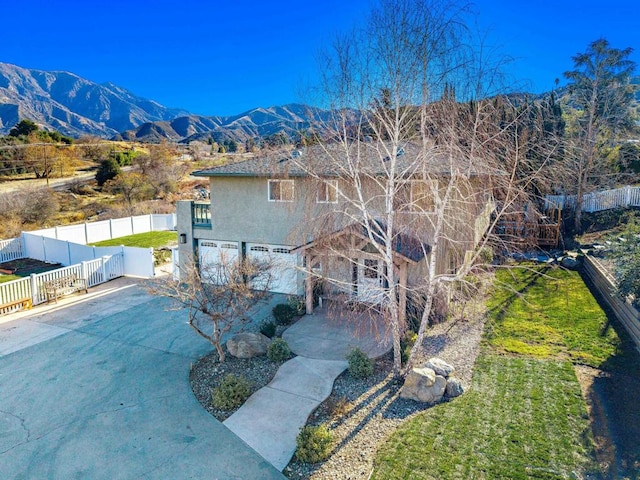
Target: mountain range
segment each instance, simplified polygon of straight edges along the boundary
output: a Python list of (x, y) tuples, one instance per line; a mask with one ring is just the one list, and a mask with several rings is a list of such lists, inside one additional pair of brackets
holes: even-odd
[(14, 125), (23, 119), (33, 120), (43, 128), (71, 136), (93, 135), (108, 138), (156, 142), (161, 140), (182, 141), (211, 138), (217, 141), (224, 139), (243, 141), (249, 138), (262, 138), (281, 132), (289, 134), (307, 128), (314, 121), (326, 119), (330, 113), (317, 108), (296, 104), (266, 108), (257, 108), (234, 116), (199, 116), (182, 109), (168, 108), (154, 101), (139, 97), (125, 89), (111, 83), (99, 84), (65, 71), (44, 71), (24, 68), (6, 63), (0, 63), (0, 135), (6, 135)]
[[(0, 63), (0, 135), (6, 135), (14, 125), (23, 119), (33, 120), (43, 128), (74, 137), (93, 135), (107, 138), (155, 142), (165, 140), (180, 142), (211, 139), (215, 141), (232, 140), (242, 142), (250, 138), (263, 138), (282, 132), (290, 136), (308, 128), (314, 124), (328, 122), (332, 112), (313, 107), (297, 104), (253, 109), (237, 115), (227, 116), (202, 116), (192, 114), (186, 110), (166, 107), (154, 101), (139, 97), (127, 90), (112, 83), (99, 84), (65, 71), (44, 71), (24, 68), (6, 63)], [(640, 93), (638, 88), (634, 108), (639, 109)], [(640, 83), (640, 77), (635, 77), (632, 83)]]

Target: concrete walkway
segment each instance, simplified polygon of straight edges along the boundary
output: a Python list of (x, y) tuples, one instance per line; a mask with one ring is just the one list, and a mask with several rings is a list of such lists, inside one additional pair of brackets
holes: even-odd
[(254, 393), (243, 406), (223, 423), (281, 472), (295, 454), (297, 434), (315, 408), (330, 395), (335, 379), (349, 366), (344, 357), (353, 347), (359, 347), (373, 359), (389, 351), (391, 343), (378, 334), (382, 325), (380, 317), (349, 314), (331, 315), (325, 310), (319, 310), (314, 315), (304, 316), (284, 332), (283, 337), (298, 356), (284, 363), (268, 385)]
[(188, 380), (189, 366), (212, 349), (209, 343), (195, 336), (185, 321), (184, 312), (166, 311), (167, 301), (150, 296), (128, 278), (107, 283), (85, 295), (69, 297), (57, 304), (2, 317), (0, 327), (0, 479), (60, 479), (79, 478), (104, 479), (282, 479), (282, 474), (204, 410), (193, 397)]

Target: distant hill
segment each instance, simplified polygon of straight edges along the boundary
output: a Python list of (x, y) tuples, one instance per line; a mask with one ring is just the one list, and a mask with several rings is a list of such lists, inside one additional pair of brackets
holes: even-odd
[(122, 133), (121, 139), (155, 142), (164, 139), (181, 142), (188, 142), (194, 140), (206, 140), (210, 138), (215, 141), (230, 139), (241, 142), (251, 138), (264, 138), (282, 132), (290, 136), (296, 132), (307, 129), (314, 123), (327, 121), (330, 115), (328, 111), (300, 104), (288, 104), (288, 105), (265, 108), (256, 108), (235, 116), (220, 116), (208, 117), (191, 115), (179, 117), (170, 121), (146, 123), (134, 129)]
[(60, 71), (45, 71), (22, 68), (11, 64), (0, 63), (0, 134), (6, 134), (19, 120), (29, 119), (46, 128), (56, 130), (66, 135), (79, 136), (88, 134), (106, 137), (112, 137), (120, 132), (135, 128), (148, 122), (169, 120), (189, 113), (184, 110), (167, 108), (154, 101), (138, 97), (125, 89), (110, 83), (98, 84), (68, 72)]

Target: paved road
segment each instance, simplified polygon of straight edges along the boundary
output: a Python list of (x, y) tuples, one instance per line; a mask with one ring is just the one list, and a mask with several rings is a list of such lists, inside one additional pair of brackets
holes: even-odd
[(187, 377), (190, 364), (212, 347), (192, 333), (179, 312), (167, 312), (164, 300), (151, 297), (125, 279), (123, 284), (108, 283), (101, 294), (90, 294), (79, 303), (18, 316), (14, 320), (0, 324), (0, 479), (282, 479), (280, 473), (199, 406), (190, 390)]

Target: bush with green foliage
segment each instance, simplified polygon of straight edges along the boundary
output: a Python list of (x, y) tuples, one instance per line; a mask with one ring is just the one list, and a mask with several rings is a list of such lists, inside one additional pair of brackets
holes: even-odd
[(347, 356), (349, 366), (348, 369), (350, 374), (356, 378), (367, 378), (373, 374), (374, 366), (373, 362), (363, 351), (358, 348), (353, 348)]
[(288, 359), (291, 355), (291, 351), (286, 341), (280, 338), (275, 338), (270, 344), (267, 349), (267, 356), (271, 361), (276, 362), (282, 362)]
[(272, 313), (274, 318), (277, 325), (289, 325), (292, 321), (296, 313), (294, 309), (290, 305), (286, 304), (278, 304), (272, 309)]
[(260, 333), (270, 338), (274, 337), (276, 333), (276, 326), (274, 322), (266, 320), (260, 323)]
[(633, 302), (635, 306), (640, 306), (640, 223), (632, 219), (620, 236), (620, 239), (612, 239), (612, 245), (609, 257), (613, 260), (615, 268), (615, 275), (618, 281), (617, 288), (618, 294), (624, 298), (631, 296), (635, 297)]
[(305, 313), (305, 300), (302, 296), (296, 295), (292, 295), (287, 298), (287, 302), (289, 306), (293, 309), (296, 315), (301, 315)]
[(228, 373), (222, 381), (212, 392), (211, 403), (214, 408), (222, 410), (231, 410), (241, 405), (250, 396), (250, 383), (242, 376), (236, 376)]
[(401, 352), (401, 360), (402, 364), (406, 364), (410, 356), (410, 352), (414, 345), (417, 340), (418, 334), (412, 331), (407, 331), (401, 338), (400, 342)]
[(326, 459), (331, 452), (334, 440), (332, 432), (328, 430), (326, 426), (322, 425), (318, 426), (306, 426), (301, 429), (296, 439), (296, 446), (297, 444), (296, 455), (297, 459), (306, 463), (317, 463)]
[(121, 171), (119, 166), (116, 160), (112, 158), (107, 158), (109, 159), (102, 160), (97, 170), (95, 177), (97, 183), (100, 188), (108, 181), (116, 177)]

